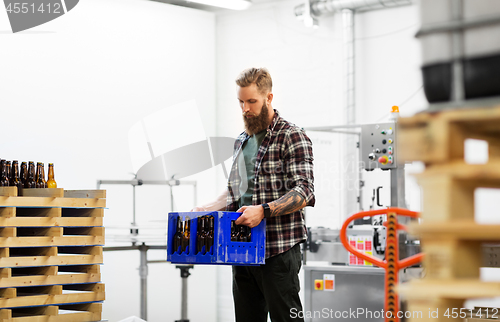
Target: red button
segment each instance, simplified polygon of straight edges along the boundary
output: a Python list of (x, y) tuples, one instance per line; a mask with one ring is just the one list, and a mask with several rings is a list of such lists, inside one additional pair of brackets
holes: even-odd
[(386, 156), (381, 156), (380, 158), (379, 156), (378, 162), (385, 165), (386, 163), (387, 165), (388, 160)]

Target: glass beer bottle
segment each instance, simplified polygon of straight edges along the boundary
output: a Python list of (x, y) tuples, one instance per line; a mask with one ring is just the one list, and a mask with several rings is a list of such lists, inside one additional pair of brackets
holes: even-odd
[(246, 230), (246, 226), (240, 226), (239, 240), (238, 241), (242, 242), (246, 242), (248, 241), (247, 238)]
[(13, 186), (17, 187), (18, 192), (18, 196), (21, 194), (22, 184), (19, 177), (19, 172), (18, 161), (16, 160), (14, 160), (12, 164), (12, 171), (11, 169), (12, 174), (10, 182), (10, 185)]
[(205, 221), (204, 217), (200, 217), (201, 226), (200, 229), (199, 233), (197, 237), (197, 248), (198, 252), (202, 252), (203, 250), (203, 246), (205, 246), (205, 236), (206, 238), (205, 232), (206, 228), (205, 227)]
[(2, 160), (1, 165), (1, 171), (0, 182), (0, 186), (8, 187), (9, 185), (9, 180), (7, 176), (7, 172), (6, 165), (7, 167), (5, 160)]
[(231, 241), (238, 241), (237, 231), (235, 223), (235, 221), (231, 221)]
[(37, 164), (35, 176), (36, 188), (41, 188), (45, 187), (43, 185), (41, 169), (41, 163), (39, 162), (37, 162)]
[(40, 188), (47, 188), (47, 182), (45, 178), (44, 165), (44, 163), (41, 163), (41, 181), (42, 183)]
[(33, 161), (29, 161), (29, 163), (27, 179), (25, 182), (24, 188), (36, 188), (35, 175), (35, 166)]
[(47, 188), (57, 188), (57, 184), (54, 178), (54, 167), (53, 163), (49, 163), (48, 176), (47, 184)]
[(12, 166), (11, 161), (6, 161), (6, 174), (7, 178), (9, 181), (9, 185), (10, 187), (10, 182), (12, 174), (11, 172)]
[(173, 237), (173, 253), (179, 251), (179, 247), (181, 247), (181, 250), (180, 250), (182, 253), (182, 239), (183, 235), (182, 228), (182, 221), (180, 215), (177, 219), (177, 228), (176, 232)]
[(214, 217), (212, 216), (211, 215), (208, 219), (209, 224), (208, 229), (206, 236), (206, 248), (207, 252), (210, 252), (212, 245), (213, 247), (214, 241)]
[(20, 179), (22, 186), (23, 188), (27, 180), (28, 176), (27, 164), (26, 162), (22, 162), (21, 164), (20, 175)]
[(182, 240), (182, 251), (187, 253), (188, 255), (189, 251), (190, 233), (190, 218), (188, 217), (186, 217), (184, 224), (184, 232)]

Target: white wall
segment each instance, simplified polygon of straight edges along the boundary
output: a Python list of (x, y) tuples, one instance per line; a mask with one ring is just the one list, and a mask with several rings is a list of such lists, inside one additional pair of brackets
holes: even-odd
[[(68, 189), (95, 189), (97, 179), (131, 179), (132, 168), (128, 149), (128, 131), (130, 126), (145, 116), (168, 106), (193, 99), (197, 102), (207, 136), (215, 134), (215, 14), (155, 2), (136, 0), (85, 0), (63, 17), (22, 33), (12, 35), (5, 10), (0, 10), (0, 118), (3, 138), (0, 147), (0, 156), (5, 159), (31, 160), (55, 163), (56, 179), (60, 187)], [(103, 318), (115, 322), (132, 315), (139, 316), (139, 251), (104, 253), (105, 265), (101, 266), (102, 279), (106, 286)], [(171, 264), (150, 264), (149, 277), (149, 322), (180, 319), (180, 273)], [(215, 321), (215, 271), (213, 267), (195, 267), (189, 281), (190, 303), (197, 303), (198, 308), (191, 305), (189, 315), (193, 321)], [(158, 226), (160, 234), (164, 232), (166, 215), (170, 208), (169, 189), (165, 187), (137, 187), (137, 223)], [(132, 221), (132, 190), (130, 186), (107, 186), (101, 186), (108, 191), (105, 226), (126, 225)], [(212, 198), (215, 175), (213, 169), (193, 178), (199, 181), (198, 191), (200, 200)], [(175, 187), (176, 210), (189, 210), (192, 205), (190, 188)], [(180, 120), (171, 139), (183, 134), (189, 121)], [(150, 251), (149, 259), (165, 259), (164, 251)], [(118, 233), (111, 228), (107, 228), (107, 235)], [(117, 244), (107, 238), (107, 245)]]

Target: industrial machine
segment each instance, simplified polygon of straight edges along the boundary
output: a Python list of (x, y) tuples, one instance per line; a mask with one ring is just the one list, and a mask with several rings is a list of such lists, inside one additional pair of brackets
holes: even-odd
[[(336, 318), (345, 321), (363, 320), (368, 321), (384, 321), (385, 280), (384, 268), (376, 267), (369, 261), (348, 252), (341, 241), (341, 229), (333, 229), (321, 227), (308, 227), (309, 236), (304, 250), (305, 298), (303, 317), (309, 322), (324, 321)], [(390, 207), (406, 208), (405, 191), (404, 164), (398, 163), (397, 156), (397, 132), (396, 121), (387, 123), (367, 124), (347, 127), (351, 132), (347, 132), (341, 127), (308, 128), (307, 130), (337, 133), (349, 133), (358, 136), (360, 189), (358, 198), (359, 210), (363, 210), (361, 195), (365, 186), (361, 174), (366, 171), (388, 171), (390, 178), (390, 205), (383, 205), (380, 200), (382, 185), (372, 190), (370, 210), (383, 209)], [(361, 253), (375, 257), (380, 265), (386, 258), (387, 229), (383, 224), (388, 216), (380, 216), (361, 217), (351, 222), (346, 232), (348, 244)], [(403, 259), (421, 252), (419, 242), (403, 231), (399, 231), (396, 239), (399, 244), (398, 258)], [(400, 269), (399, 283), (420, 277), (422, 270), (418, 264), (412, 262), (411, 267)], [(398, 216), (399, 223), (408, 224), (411, 218)]]

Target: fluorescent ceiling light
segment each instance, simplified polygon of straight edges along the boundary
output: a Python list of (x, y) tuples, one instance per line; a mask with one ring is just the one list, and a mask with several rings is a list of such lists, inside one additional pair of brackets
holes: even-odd
[(251, 6), (251, 2), (244, 0), (188, 0), (188, 2), (192, 2), (197, 3), (213, 6), (220, 7), (233, 10), (243, 10), (247, 9)]

